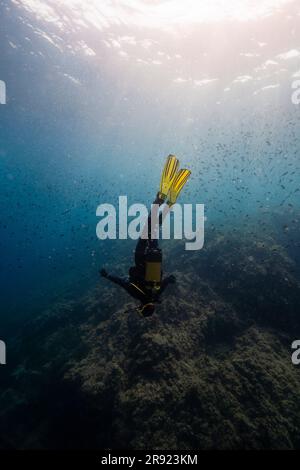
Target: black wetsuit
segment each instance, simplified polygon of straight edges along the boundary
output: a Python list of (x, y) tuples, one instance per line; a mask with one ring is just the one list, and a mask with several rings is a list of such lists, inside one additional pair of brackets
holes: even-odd
[[(174, 276), (167, 277), (160, 282), (160, 287), (156, 292), (152, 289), (147, 289), (145, 283), (145, 259), (146, 251), (150, 249), (159, 250), (157, 239), (151, 239), (151, 213), (148, 218), (148, 239), (139, 238), (135, 251), (135, 265), (129, 269), (129, 279), (124, 279), (107, 273), (106, 278), (125, 289), (131, 296), (138, 300), (144, 305), (155, 302), (159, 302), (159, 298), (169, 283), (174, 282)], [(159, 220), (159, 224), (161, 227), (162, 220), (160, 216)], [(153, 203), (161, 205), (157, 200)]]

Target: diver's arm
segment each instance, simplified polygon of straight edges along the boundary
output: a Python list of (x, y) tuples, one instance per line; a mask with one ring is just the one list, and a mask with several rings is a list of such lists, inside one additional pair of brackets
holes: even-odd
[(171, 275), (163, 279), (163, 281), (161, 283), (160, 293), (162, 293), (169, 284), (172, 284), (176, 282), (176, 279), (174, 275)]
[(100, 272), (101, 275), (114, 283), (122, 287), (128, 294), (134, 298), (144, 302), (146, 298), (145, 294), (142, 289), (126, 280), (116, 276), (110, 275), (103, 269)]
[(100, 275), (105, 278), (118, 285), (126, 289), (128, 288), (128, 281), (117, 276), (111, 275), (106, 272), (107, 271), (103, 269), (100, 271)]

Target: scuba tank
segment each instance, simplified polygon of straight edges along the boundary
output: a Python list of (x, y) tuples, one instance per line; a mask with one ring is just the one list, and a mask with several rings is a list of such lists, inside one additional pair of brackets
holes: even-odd
[(145, 253), (145, 284), (146, 288), (153, 288), (158, 291), (160, 288), (162, 276), (162, 268), (161, 270), (162, 262), (162, 251), (158, 248), (148, 247)]

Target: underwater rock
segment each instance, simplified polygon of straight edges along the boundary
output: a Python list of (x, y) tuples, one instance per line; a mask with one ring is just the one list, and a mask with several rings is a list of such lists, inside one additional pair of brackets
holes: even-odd
[(270, 238), (265, 238), (255, 245), (247, 239), (231, 239), (231, 250), (225, 237), (217, 236), (200, 252), (182, 258), (178, 267), (177, 246), (168, 249), (168, 270), (177, 274), (177, 284), (169, 286), (153, 318), (144, 319), (137, 315), (134, 303), (123, 292), (117, 298), (115, 288), (106, 284), (91, 291), (80, 301), (57, 305), (26, 325), (14, 342), (13, 359), (1, 393), (0, 434), (6, 437), (0, 442), (1, 448), (84, 448), (175, 449), (289, 449), (300, 447), (300, 380), (298, 370), (290, 363), (290, 338), (300, 333), (297, 309), (300, 302), (299, 281), (293, 272), (293, 263), (283, 248)]

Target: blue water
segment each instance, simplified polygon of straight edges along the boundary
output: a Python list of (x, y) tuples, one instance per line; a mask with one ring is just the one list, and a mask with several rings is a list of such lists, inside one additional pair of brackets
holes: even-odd
[[(130, 260), (134, 242), (106, 241), (101, 243), (96, 236), (96, 208), (101, 202), (117, 203), (119, 195), (127, 195), (129, 203), (139, 202), (150, 205), (156, 193), (165, 156), (174, 152), (183, 164), (192, 170), (192, 176), (180, 202), (204, 203), (206, 207), (207, 227), (215, 225), (222, 229), (235, 226), (242, 232), (247, 232), (250, 219), (259, 229), (266, 218), (276, 226), (279, 216), (299, 217), (300, 175), (299, 170), (300, 108), (291, 103), (291, 73), (296, 71), (299, 64), (292, 63), (295, 69), (280, 79), (280, 88), (253, 95), (252, 84), (233, 90), (228, 98), (223, 90), (226, 83), (211, 84), (208, 92), (178, 89), (175, 85), (170, 85), (153, 69), (153, 82), (148, 76), (127, 63), (112, 62), (100, 40), (90, 39), (94, 46), (99, 46), (96, 59), (79, 53), (62, 52), (33, 31), (40, 27), (51, 36), (54, 27), (8, 1), (1, 6), (2, 30), (0, 65), (0, 78), (7, 83), (7, 104), (0, 107), (1, 273), (3, 324), (35, 314), (60, 298), (75, 298), (98, 283), (98, 269), (104, 264), (116, 266), (120, 258)], [(67, 76), (75, 77), (79, 84)]]

